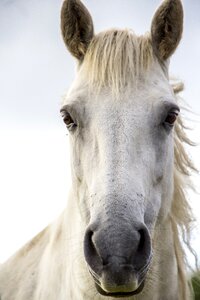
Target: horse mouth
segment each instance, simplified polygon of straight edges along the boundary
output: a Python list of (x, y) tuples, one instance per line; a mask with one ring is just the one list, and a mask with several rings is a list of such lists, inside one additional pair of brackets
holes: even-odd
[(104, 291), (96, 282), (95, 285), (97, 290), (101, 295), (109, 297), (118, 298), (128, 297), (139, 294), (140, 293), (141, 293), (144, 287), (145, 280), (144, 280), (135, 291), (129, 292), (123, 292), (111, 293)]

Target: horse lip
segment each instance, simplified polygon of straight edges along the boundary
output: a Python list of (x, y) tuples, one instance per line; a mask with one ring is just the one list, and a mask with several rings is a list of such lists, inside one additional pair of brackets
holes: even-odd
[(152, 257), (151, 257), (145, 267), (142, 271), (142, 274), (138, 274), (139, 280), (139, 285), (137, 289), (131, 292), (119, 292), (115, 293), (107, 292), (106, 291), (102, 289), (100, 280), (96, 278), (100, 276), (96, 275), (89, 267), (89, 271), (92, 276), (95, 283), (95, 286), (97, 290), (99, 293), (100, 294), (104, 296), (116, 298), (130, 297), (138, 294), (142, 292), (144, 288), (146, 275), (149, 269), (149, 267), (151, 260)]
[(130, 292), (126, 292), (110, 293), (106, 292), (101, 288), (99, 284), (95, 283), (96, 288), (99, 293), (104, 296), (116, 298), (128, 297), (136, 295), (142, 292), (143, 289), (145, 284), (145, 280), (143, 280), (140, 284), (138, 288), (134, 291)]

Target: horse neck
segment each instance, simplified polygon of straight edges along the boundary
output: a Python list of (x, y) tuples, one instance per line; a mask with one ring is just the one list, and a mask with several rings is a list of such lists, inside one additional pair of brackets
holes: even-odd
[(81, 300), (86, 298), (79, 296), (81, 288), (79, 288), (80, 284), (79, 282), (85, 269), (86, 269), (82, 262), (83, 261), (83, 245), (82, 241), (83, 235), (83, 229), (81, 226), (80, 215), (78, 210), (77, 201), (71, 193), (70, 193), (66, 208), (59, 218), (49, 227), (49, 241), (39, 267), (39, 280), (34, 299), (48, 300), (59, 299), (66, 299)]
[(68, 299), (80, 300), (89, 299), (93, 300), (93, 293), (91, 297), (88, 294), (88, 285), (90, 282), (90, 290), (93, 283), (88, 272), (84, 258), (83, 249), (83, 242), (85, 230), (86, 225), (85, 225), (81, 216), (79, 205), (79, 200), (75, 193), (71, 193), (71, 194), (68, 200), (64, 218), (65, 218), (66, 241), (66, 245), (67, 256), (69, 259), (67, 263), (66, 276), (68, 295)]
[(184, 300), (193, 299), (192, 294), (192, 288), (189, 284), (187, 273), (187, 266), (185, 257), (185, 253), (183, 247), (181, 243), (180, 236), (180, 232), (178, 226), (176, 222), (172, 217), (171, 220), (171, 224), (173, 233), (174, 241), (174, 247), (177, 264), (178, 274), (178, 283), (180, 298)]
[(186, 273), (184, 259), (183, 250), (181, 244), (179, 235), (177, 225), (171, 217), (163, 223), (156, 226), (153, 241), (154, 247), (154, 256), (152, 265), (152, 269), (149, 273), (149, 279), (147, 285), (147, 289), (151, 290), (154, 289), (152, 285), (157, 286), (157, 291), (158, 299), (155, 295), (151, 298), (157, 300), (161, 299), (164, 300), (187, 300), (191, 299)]

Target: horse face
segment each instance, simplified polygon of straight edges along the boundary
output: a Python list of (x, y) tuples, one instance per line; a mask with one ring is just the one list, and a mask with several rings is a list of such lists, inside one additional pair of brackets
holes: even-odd
[(149, 74), (150, 81), (141, 81), (137, 90), (122, 94), (118, 100), (114, 99), (105, 90), (97, 96), (93, 95), (86, 97), (82, 88), (72, 90), (62, 110), (63, 115), (70, 132), (73, 179), (78, 195), (80, 211), (87, 227), (84, 243), (85, 258), (93, 275), (99, 290), (108, 294), (116, 293), (139, 292), (149, 266), (152, 254), (152, 239), (155, 225), (158, 220), (163, 221), (169, 213), (173, 191), (173, 125), (179, 109), (175, 103), (173, 94), (160, 69), (158, 74)]
[[(157, 58), (146, 72), (137, 77), (137, 85), (133, 82), (120, 89), (117, 99), (113, 96), (111, 88), (105, 85), (99, 91), (89, 88), (87, 82), (90, 74), (84, 71), (85, 61), (84, 56), (87, 52), (88, 44), (93, 35), (93, 28), (91, 18), (80, 1), (65, 1), (63, 19), (66, 15), (66, 10), (81, 8), (83, 19), (78, 18), (72, 22), (80, 29), (78, 33), (73, 35), (69, 32), (73, 26), (66, 27), (67, 21), (63, 22), (63, 36), (68, 47), (74, 56), (79, 59), (81, 65), (75, 82), (67, 97), (61, 110), (65, 122), (70, 132), (73, 182), (76, 190), (81, 214), (86, 226), (84, 242), (84, 251), (85, 259), (98, 291), (103, 295), (110, 296), (129, 296), (139, 293), (142, 289), (152, 256), (152, 241), (157, 222), (163, 222), (167, 219), (170, 209), (173, 190), (173, 126), (177, 117), (179, 109), (175, 103), (174, 96), (167, 79), (166, 61), (176, 47), (181, 34), (182, 28), (174, 32), (172, 27), (171, 36), (167, 45), (167, 39), (163, 41), (163, 31), (167, 28), (160, 17), (170, 11), (171, 17), (166, 19), (169, 26), (171, 21), (175, 21), (174, 12), (181, 8), (180, 1), (165, 1), (153, 20), (152, 29), (153, 51)], [(88, 32), (83, 31), (87, 27)]]

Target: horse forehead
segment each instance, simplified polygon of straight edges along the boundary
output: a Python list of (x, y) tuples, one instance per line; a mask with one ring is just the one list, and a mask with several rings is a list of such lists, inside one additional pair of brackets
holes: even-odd
[(167, 78), (162, 74), (151, 71), (149, 74), (137, 79), (137, 83), (133, 82), (132, 86), (129, 85), (124, 87), (119, 93), (115, 93), (112, 89), (106, 86), (99, 91), (95, 87), (88, 87), (85, 83), (84, 78), (78, 76), (77, 79), (72, 88), (70, 94), (72, 94), (74, 99), (80, 99), (89, 106), (95, 108), (103, 106), (116, 108), (120, 106), (123, 108), (129, 107), (129, 109), (134, 109), (142, 105), (148, 107), (153, 103), (158, 102), (164, 98), (173, 100), (174, 96), (171, 86), (170, 86)]
[(150, 76), (143, 78), (138, 78), (137, 85), (133, 83), (133, 87), (124, 88), (117, 96), (108, 86), (99, 91), (94, 88), (89, 88), (83, 79), (83, 78), (78, 76), (67, 96), (64, 100), (64, 105), (69, 103), (76, 106), (79, 111), (79, 106), (86, 117), (90, 115), (93, 118), (98, 115), (108, 117), (113, 117), (119, 115), (123, 115), (128, 117), (128, 115), (133, 114), (138, 117), (141, 115), (151, 111), (155, 106), (163, 101), (175, 102), (175, 98), (172, 90), (166, 77), (161, 76), (150, 72)]
[(136, 90), (132, 90), (131, 92), (127, 92), (121, 93), (117, 99), (113, 97), (108, 93), (103, 93), (87, 102), (88, 108), (94, 115), (107, 117), (112, 118), (121, 116), (124, 120), (129, 119), (136, 119), (142, 116), (148, 116), (152, 112), (159, 111), (159, 107), (165, 102), (175, 102), (173, 94), (169, 87), (163, 88), (158, 88), (150, 86), (149, 88), (143, 88)]

